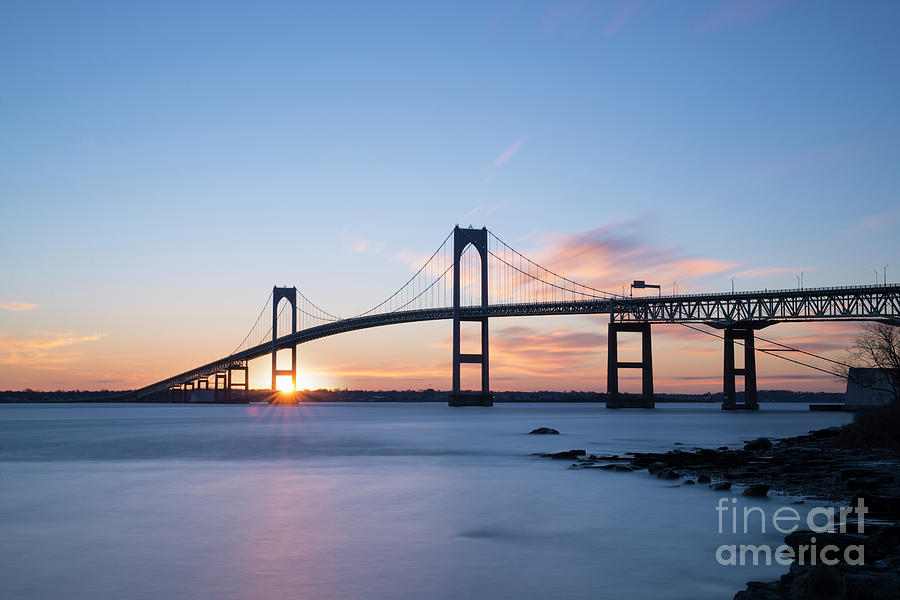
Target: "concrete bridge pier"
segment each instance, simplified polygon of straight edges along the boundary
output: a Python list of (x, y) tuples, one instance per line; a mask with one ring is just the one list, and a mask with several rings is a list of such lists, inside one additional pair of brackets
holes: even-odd
[[(757, 384), (756, 371), (754, 329), (750, 327), (727, 327), (724, 332), (724, 400), (721, 409), (728, 410), (758, 410)], [(735, 340), (743, 341), (744, 348), (744, 368), (735, 368)], [(736, 376), (744, 376), (744, 398), (742, 403), (737, 403), (736, 384)]]
[[(488, 305), (488, 244), (487, 229), (463, 229), (456, 225), (454, 230), (453, 305), (452, 383), (452, 389), (449, 399), (449, 406), (493, 406), (493, 398), (489, 388), (489, 329), (487, 316), (469, 317), (462, 318), (460, 314), (460, 298), (461, 294), (460, 275), (460, 260), (466, 248), (471, 244), (480, 255), (481, 306), (487, 313)], [(460, 321), (481, 322), (481, 352), (477, 354), (460, 353)], [(481, 365), (481, 392), (461, 391), (461, 365), (464, 363)]]
[[(624, 323), (610, 321), (608, 335), (608, 389), (607, 408), (654, 408), (653, 376), (652, 371), (651, 323)], [(618, 361), (617, 340), (618, 332), (634, 332), (641, 333), (642, 360), (638, 362), (622, 362)], [(642, 375), (642, 394), (640, 398), (626, 398), (620, 395), (618, 385), (618, 370), (622, 368), (632, 368), (641, 369)]]

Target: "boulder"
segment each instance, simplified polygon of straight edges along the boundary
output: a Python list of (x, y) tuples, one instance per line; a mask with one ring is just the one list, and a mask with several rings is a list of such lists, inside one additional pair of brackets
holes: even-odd
[(801, 545), (808, 547), (813, 544), (812, 539), (815, 538), (815, 545), (820, 549), (827, 545), (833, 545), (839, 549), (835, 554), (836, 558), (840, 559), (844, 551), (848, 546), (859, 545), (865, 545), (867, 537), (864, 535), (852, 533), (828, 532), (815, 532), (807, 530), (798, 530), (787, 535), (784, 539), (785, 544), (793, 549), (797, 554)]
[(834, 426), (836, 427), (832, 427), (819, 430), (813, 430), (809, 432), (811, 436), (815, 439), (822, 439), (835, 437), (841, 434), (842, 428), (838, 426)]
[(558, 435), (560, 433), (558, 430), (548, 427), (540, 427), (528, 432), (531, 434), (554, 434)]
[(705, 484), (711, 483), (711, 479), (709, 475), (703, 474), (702, 474), (697, 477), (697, 483)]
[(845, 481), (850, 479), (863, 478), (876, 478), (881, 473), (873, 469), (861, 468), (850, 468), (848, 469), (842, 469), (840, 474), (841, 480)]
[(759, 484), (745, 487), (742, 493), (744, 496), (755, 497), (763, 497), (767, 496), (770, 486), (769, 484)]
[(574, 449), (573, 450), (563, 451), (550, 454), (550, 458), (557, 459), (563, 459), (567, 460), (576, 459), (577, 457), (586, 455), (586, 450)]
[(771, 441), (768, 438), (763, 437), (750, 441), (746, 442), (744, 446), (744, 450), (749, 451), (762, 451), (771, 449), (773, 445)]
[(729, 481), (721, 481), (723, 482), (718, 482), (714, 484), (710, 485), (711, 489), (715, 491), (726, 491), (731, 489), (732, 483)]
[(680, 478), (680, 474), (673, 470), (668, 468), (657, 472), (657, 477), (664, 479), (676, 479)]
[(877, 560), (900, 553), (900, 525), (891, 525), (869, 536), (865, 543), (866, 553), (867, 560)]
[(779, 581), (765, 583), (761, 582), (748, 582), (746, 590), (736, 593), (734, 600), (844, 600), (848, 599), (883, 600), (896, 600), (900, 595), (900, 574), (891, 569), (849, 566), (844, 564), (832, 565), (799, 565), (795, 563)]
[(853, 478), (847, 480), (845, 485), (847, 489), (852, 491), (861, 490), (866, 490), (873, 491), (878, 488), (879, 484), (878, 480), (875, 478)]
[(647, 467), (650, 474), (655, 474), (667, 468), (669, 466), (665, 463), (661, 462), (653, 462)]

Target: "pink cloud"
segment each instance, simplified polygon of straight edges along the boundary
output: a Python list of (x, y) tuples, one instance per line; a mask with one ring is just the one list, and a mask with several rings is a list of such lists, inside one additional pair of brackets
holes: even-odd
[(522, 137), (516, 141), (500, 153), (494, 160), (493, 164), (496, 168), (507, 163), (524, 145), (527, 141), (527, 137)]
[(70, 333), (54, 333), (40, 337), (18, 338), (8, 337), (0, 341), (0, 363), (9, 364), (30, 365), (36, 368), (58, 368), (59, 364), (72, 362), (81, 358), (82, 354), (78, 352), (60, 350), (61, 348), (81, 343), (99, 340), (106, 334), (77, 335)]
[(854, 227), (854, 231), (875, 231), (883, 229), (893, 225), (900, 219), (900, 207), (894, 207), (866, 216), (859, 220), (858, 224)]
[(675, 280), (679, 281), (680, 291), (687, 291), (692, 281), (733, 270), (739, 263), (712, 258), (690, 256), (670, 247), (644, 242), (639, 232), (641, 223), (633, 221), (603, 226), (578, 234), (552, 236), (541, 241), (537, 247), (522, 252), (539, 264), (578, 282), (621, 294), (621, 287), (634, 279), (643, 279), (650, 282), (668, 285)]
[(23, 302), (4, 302), (0, 304), (0, 309), (10, 311), (29, 311), (38, 308), (38, 304)]
[(360, 238), (353, 243), (353, 248), (354, 252), (362, 254), (367, 253), (375, 253), (380, 252), (383, 248), (383, 244), (374, 243), (366, 239)]

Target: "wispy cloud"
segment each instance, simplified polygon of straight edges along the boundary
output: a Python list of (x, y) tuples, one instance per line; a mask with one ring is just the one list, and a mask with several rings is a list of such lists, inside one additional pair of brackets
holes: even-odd
[(540, 26), (540, 35), (545, 38), (555, 37), (558, 32), (570, 38), (578, 38), (582, 34), (589, 19), (587, 13), (592, 4), (586, 0), (557, 0), (548, 5), (541, 19)]
[(494, 168), (505, 164), (524, 146), (527, 141), (527, 137), (522, 137), (503, 150), (495, 159), (493, 163)]
[(25, 364), (45, 368), (52, 368), (61, 364), (75, 361), (81, 357), (82, 352), (63, 349), (69, 346), (98, 340), (106, 334), (99, 333), (84, 335), (79, 335), (72, 333), (51, 333), (35, 337), (20, 338), (8, 337), (0, 339), (0, 363), (9, 364)]
[(604, 28), (602, 33), (606, 37), (612, 36), (624, 27), (638, 12), (646, 2), (646, 0), (626, 0), (614, 17), (607, 24)]
[(594, 332), (569, 329), (559, 329), (547, 331), (536, 328), (519, 326), (499, 329), (492, 334), (491, 341), (492, 370), (499, 375), (520, 375), (533, 376), (538, 375), (543, 378), (572, 378), (583, 376), (583, 369), (585, 365), (598, 363), (597, 353), (605, 351), (606, 335)]
[(698, 30), (712, 30), (754, 22), (769, 16), (787, 4), (789, 0), (730, 0), (723, 3), (698, 26)]
[(409, 251), (404, 249), (395, 253), (393, 257), (396, 261), (408, 266), (411, 271), (417, 271), (430, 259), (428, 254)]
[(524, 252), (541, 265), (560, 273), (564, 273), (572, 279), (616, 292), (621, 285), (633, 279), (638, 278), (656, 283), (667, 284), (675, 280), (679, 281), (680, 291), (688, 291), (692, 280), (729, 272), (741, 265), (732, 261), (687, 255), (675, 248), (646, 242), (641, 231), (644, 225), (638, 221), (625, 221), (596, 228), (582, 233), (553, 236), (544, 240), (537, 248)]
[(340, 235), (342, 245), (347, 249), (355, 253), (362, 254), (373, 254), (381, 252), (385, 247), (383, 243), (373, 241), (361, 236), (354, 235), (346, 228)]
[(507, 200), (502, 200), (496, 204), (486, 211), (486, 215), (490, 216), (496, 212), (502, 207), (506, 204)]
[(354, 241), (352, 247), (354, 252), (362, 254), (369, 253), (377, 253), (384, 249), (384, 245), (380, 243), (374, 243), (367, 239), (361, 238)]
[(464, 219), (468, 219), (476, 214), (481, 210), (483, 205), (479, 204), (474, 207), (466, 213), (463, 217)]
[(29, 311), (38, 308), (38, 304), (23, 302), (2, 302), (0, 305), (0, 309), (10, 311)]
[(852, 230), (859, 232), (869, 232), (881, 230), (894, 225), (900, 220), (900, 207), (893, 207), (864, 217), (859, 220)]

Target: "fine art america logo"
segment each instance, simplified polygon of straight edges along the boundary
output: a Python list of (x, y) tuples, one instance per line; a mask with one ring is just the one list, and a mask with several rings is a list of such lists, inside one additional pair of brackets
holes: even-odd
[[(790, 545), (784, 543), (774, 548), (767, 544), (721, 544), (716, 551), (716, 561), (722, 565), (772, 565), (774, 560), (777, 564), (788, 566), (795, 561), (801, 565), (832, 565), (842, 562), (852, 565), (864, 565), (864, 548), (862, 544), (839, 547), (833, 544), (818, 543), (815, 534), (803, 539), (806, 543)], [(765, 534), (768, 522), (774, 530), (783, 534), (790, 534), (798, 530), (804, 521), (797, 510), (788, 506), (780, 507), (769, 516), (763, 508), (756, 506), (745, 506), (741, 512), (737, 506), (738, 498), (719, 498), (716, 510), (718, 514), (718, 533), (723, 535), (732, 534), (750, 535), (750, 529), (757, 524), (761, 525), (761, 533)], [(805, 525), (812, 534), (846, 533), (848, 521), (855, 512), (856, 532), (864, 534), (864, 516), (867, 511), (862, 498), (858, 498), (856, 507), (814, 507), (806, 514)]]

